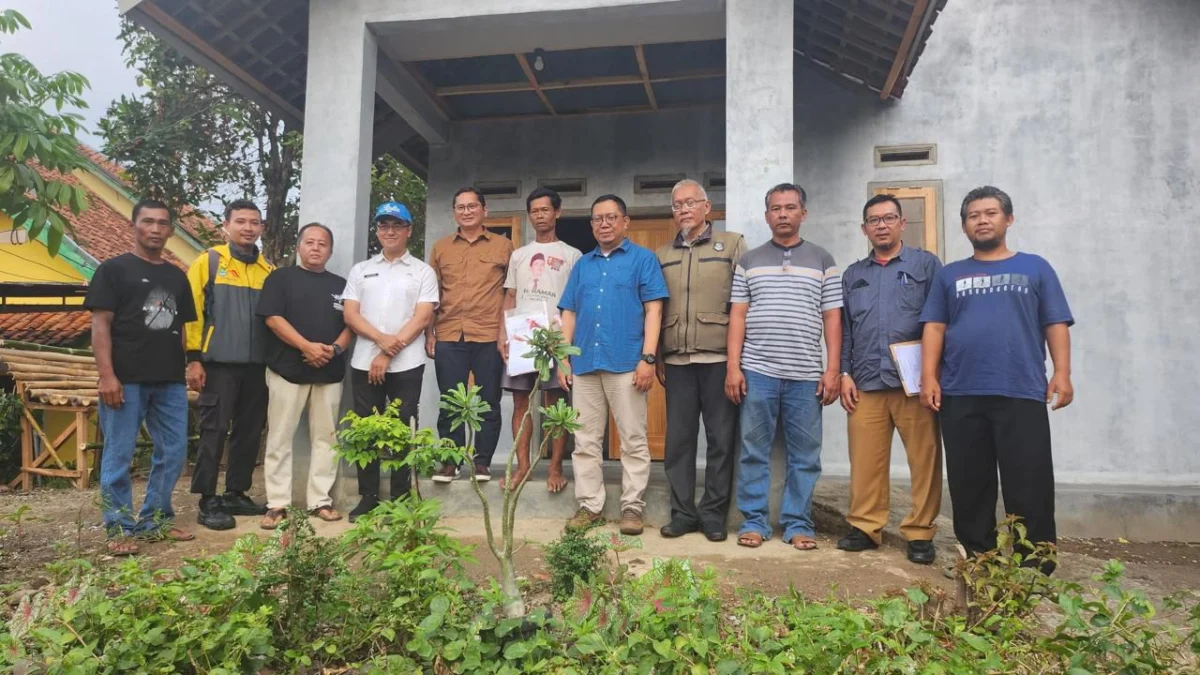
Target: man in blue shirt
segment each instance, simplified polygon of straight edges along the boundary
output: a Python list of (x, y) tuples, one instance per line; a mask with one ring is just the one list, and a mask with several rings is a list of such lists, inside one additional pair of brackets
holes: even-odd
[(851, 264), (843, 274), (843, 322), (841, 404), (846, 411), (851, 472), (850, 504), (846, 520), (853, 530), (836, 544), (840, 549), (854, 552), (877, 548), (889, 519), (889, 470), (893, 437), (898, 429), (905, 448), (911, 477), (912, 508), (900, 525), (900, 532), (908, 543), (907, 559), (918, 564), (931, 564), (935, 557), (933, 539), (942, 496), (941, 448), (936, 414), (922, 406), (919, 397), (907, 395), (891, 355), (890, 345), (921, 339), (922, 328), (918, 318), (941, 263), (933, 253), (904, 244), (901, 237), (907, 225), (898, 199), (888, 193), (872, 197), (864, 206), (862, 228), (872, 247), (866, 258)]
[[(1007, 513), (1022, 517), (1030, 543), (1055, 543), (1054, 480), (1047, 403), (1055, 410), (1070, 405), (1074, 394), (1070, 378), (1070, 328), (1074, 321), (1059, 281), (1051, 265), (1039, 256), (1011, 251), (1006, 245), (1006, 232), (1014, 222), (1011, 197), (993, 186), (973, 189), (963, 201), (960, 213), (964, 231), (976, 251), (973, 257), (946, 265), (937, 275), (921, 315), (923, 328), (922, 403), (940, 413), (955, 533), (966, 554), (975, 555), (996, 548), (997, 466)], [(1047, 381), (1045, 366), (1047, 344), (1054, 367), (1053, 376)]]
[(649, 476), (650, 456), (646, 433), (647, 395), (653, 384), (663, 301), (669, 295), (655, 253), (626, 239), (629, 219), (624, 201), (616, 195), (602, 195), (592, 204), (592, 229), (598, 246), (577, 261), (559, 300), (565, 339), (581, 349), (581, 354), (558, 373), (562, 389), (570, 388), (581, 426), (575, 437), (576, 445), (572, 456), (576, 495), (580, 508), (567, 527), (582, 530), (600, 521), (605, 498), (602, 469), (603, 439), (610, 408), (619, 433), (623, 474), (620, 532), (629, 535), (642, 534), (643, 499)]

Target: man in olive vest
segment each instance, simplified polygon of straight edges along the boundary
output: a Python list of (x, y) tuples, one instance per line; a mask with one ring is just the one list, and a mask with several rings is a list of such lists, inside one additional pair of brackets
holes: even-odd
[[(671, 491), (671, 521), (660, 530), (663, 537), (676, 537), (701, 530), (710, 541), (724, 541), (736, 456), (737, 406), (725, 396), (726, 346), (732, 281), (736, 265), (746, 246), (741, 234), (715, 231), (707, 217), (712, 207), (702, 186), (694, 180), (682, 180), (672, 190), (672, 214), (679, 231), (673, 242), (656, 251), (670, 295), (663, 312), (658, 378), (666, 389), (667, 430), (665, 468)], [(698, 508), (695, 501), (699, 420), (703, 416), (707, 445), (704, 493)]]

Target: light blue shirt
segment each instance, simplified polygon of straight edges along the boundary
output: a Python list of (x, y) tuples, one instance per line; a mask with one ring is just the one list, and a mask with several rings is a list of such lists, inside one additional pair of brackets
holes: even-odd
[(573, 373), (583, 375), (598, 371), (621, 373), (633, 371), (641, 358), (644, 339), (644, 303), (667, 298), (668, 293), (658, 260), (654, 253), (625, 239), (620, 246), (606, 256), (601, 253), (599, 247), (581, 257), (572, 270), (558, 306), (560, 310), (573, 312), (576, 316), (573, 344), (581, 349), (581, 354), (572, 359)]

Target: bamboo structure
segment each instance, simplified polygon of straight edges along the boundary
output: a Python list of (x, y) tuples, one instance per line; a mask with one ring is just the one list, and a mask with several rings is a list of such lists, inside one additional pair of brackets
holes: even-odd
[[(22, 401), (21, 473), (8, 485), (31, 491), (33, 476), (70, 478), (78, 488), (87, 488), (92, 470), (99, 470), (94, 459), (103, 444), (89, 442), (90, 420), (99, 404), (99, 375), (91, 350), (52, 347), (10, 340), (0, 340), (0, 375), (6, 375), (16, 382), (16, 390)], [(68, 414), (71, 422), (52, 439), (34, 415), (37, 410)], [(60, 453), (72, 438), (75, 444), (75, 461), (64, 460)], [(188, 391), (189, 402), (194, 403), (199, 395)], [(40, 440), (40, 451), (35, 455), (35, 439)]]

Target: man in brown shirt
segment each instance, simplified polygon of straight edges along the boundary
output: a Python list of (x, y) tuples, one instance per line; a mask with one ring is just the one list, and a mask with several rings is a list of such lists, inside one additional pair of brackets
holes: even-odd
[[(501, 428), (500, 411), (501, 385), (504, 364), (497, 342), (503, 319), (504, 282), (514, 246), (508, 238), (488, 231), (484, 226), (487, 213), (485, 196), (475, 188), (465, 187), (454, 193), (453, 205), (458, 231), (437, 241), (433, 247), (429, 262), (438, 277), (440, 300), (433, 324), (426, 334), (426, 349), (429, 357), (434, 359), (438, 386), (444, 392), (452, 390), (473, 375), (481, 396), (492, 408), (484, 415), (481, 428), (475, 440), (475, 476), (478, 481), (490, 481), (490, 464), (498, 442)], [(460, 445), (465, 445), (465, 430), (462, 426), (451, 432), (451, 418), (443, 411), (439, 414), (438, 429), (440, 437), (450, 438)], [(450, 482), (458, 477), (459, 467), (447, 465), (432, 477), (435, 482)]]

